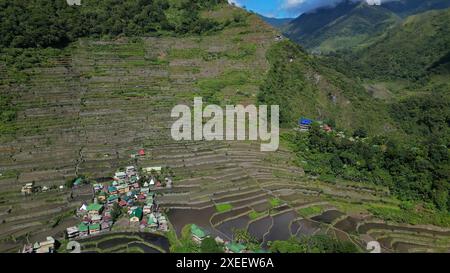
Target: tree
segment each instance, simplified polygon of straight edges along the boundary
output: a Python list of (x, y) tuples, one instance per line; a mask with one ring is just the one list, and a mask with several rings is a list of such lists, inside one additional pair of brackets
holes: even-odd
[(361, 128), (356, 129), (353, 134), (353, 137), (366, 138), (368, 135), (367, 131), (364, 128), (360, 127)]
[(122, 209), (118, 203), (116, 203), (118, 202), (114, 203), (111, 213), (111, 217), (113, 222), (117, 222), (115, 221), (120, 217), (122, 213)]
[(203, 253), (222, 253), (224, 252), (222, 246), (219, 245), (213, 238), (207, 237), (201, 243), (200, 247), (200, 251)]

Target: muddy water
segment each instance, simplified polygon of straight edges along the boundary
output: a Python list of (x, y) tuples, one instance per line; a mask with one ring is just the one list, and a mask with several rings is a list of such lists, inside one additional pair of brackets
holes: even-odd
[(137, 239), (127, 238), (112, 238), (112, 239), (100, 242), (97, 245), (97, 247), (103, 250), (104, 249), (112, 248), (113, 247), (130, 243), (136, 240)]
[(264, 234), (266, 234), (269, 230), (272, 223), (272, 219), (269, 215), (265, 217), (260, 219), (256, 221), (251, 223), (248, 228), (249, 233), (260, 241), (263, 241)]
[(262, 212), (267, 210), (271, 208), (271, 205), (267, 202), (261, 202), (263, 203), (259, 203), (251, 206), (254, 210), (258, 212)]
[(450, 231), (437, 231), (429, 230), (421, 228), (408, 227), (396, 226), (380, 223), (367, 223), (360, 226), (359, 225), (358, 231), (360, 234), (364, 234), (368, 232), (369, 230), (374, 229), (381, 229), (395, 231), (405, 231), (412, 232), (420, 234), (423, 233), (435, 235), (440, 236), (445, 236), (449, 237), (450, 235)]
[[(169, 252), (169, 248), (170, 246), (167, 238), (163, 236), (157, 234), (151, 233), (140, 233), (125, 232), (121, 233), (114, 233), (106, 234), (84, 239), (79, 241), (81, 244), (86, 243), (91, 243), (98, 241), (102, 241), (97, 244), (98, 249), (106, 249), (119, 246), (117, 245), (123, 245), (131, 243), (139, 243), (139, 240), (141, 239), (143, 241), (159, 247), (163, 249), (164, 251)], [(126, 236), (139, 236), (140, 239), (131, 238), (127, 238)], [(115, 238), (107, 239), (109, 237), (113, 237)], [(119, 237), (123, 234), (123, 238)]]
[(301, 227), (299, 221), (296, 221), (292, 222), (290, 230), (291, 231), (291, 235), (295, 236), (297, 233), (300, 227)]
[(352, 217), (348, 217), (344, 219), (335, 224), (335, 226), (336, 228), (346, 232), (349, 233), (355, 233), (357, 230), (358, 219)]
[(320, 224), (312, 221), (308, 219), (302, 219), (296, 221), (299, 225), (300, 226), (298, 230), (297, 229), (297, 234), (296, 234), (298, 237), (307, 236), (313, 235), (316, 231), (320, 229)]
[(345, 214), (336, 210), (330, 210), (325, 212), (320, 215), (316, 216), (312, 218), (311, 219), (316, 221), (325, 223), (330, 224), (336, 219), (344, 215)]
[(143, 250), (144, 253), (162, 253), (156, 249), (142, 243), (137, 242), (133, 242), (128, 245), (129, 248), (136, 247), (137, 247)]
[(170, 209), (168, 213), (168, 218), (174, 227), (176, 231), (178, 236), (180, 236), (182, 228), (186, 225), (194, 223), (202, 227), (210, 227), (210, 223), (209, 220), (215, 211), (215, 207), (209, 207), (204, 209)]
[(285, 240), (289, 239), (291, 235), (289, 226), (292, 221), (299, 216), (297, 214), (295, 211), (287, 211), (287, 212), (272, 216), (273, 220), (273, 225), (268, 234), (264, 236), (264, 242), (266, 243), (269, 241), (281, 240)]
[(250, 219), (247, 215), (245, 215), (238, 218), (232, 220), (226, 221), (218, 226), (217, 229), (229, 238), (231, 239), (232, 238), (234, 233), (234, 229), (245, 229)]
[(215, 225), (227, 219), (235, 217), (238, 215), (246, 213), (251, 211), (251, 209), (247, 207), (246, 207), (239, 209), (230, 211), (216, 215), (211, 219), (211, 223), (214, 225)]

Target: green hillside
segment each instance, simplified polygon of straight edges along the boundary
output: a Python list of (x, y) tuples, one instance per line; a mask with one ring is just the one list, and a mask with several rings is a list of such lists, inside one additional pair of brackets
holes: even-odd
[(398, 15), (402, 17), (406, 17), (415, 14), (421, 13), (429, 10), (440, 9), (445, 9), (450, 7), (450, 2), (446, 0), (398, 0), (394, 1), (390, 1), (382, 4), (384, 7), (394, 12)]
[(284, 126), (295, 124), (301, 116), (322, 120), (327, 120), (343, 129), (351, 130), (363, 126), (373, 132), (390, 131), (390, 122), (386, 110), (382, 104), (371, 98), (362, 85), (339, 73), (320, 64), (314, 57), (309, 55), (299, 47), (290, 41), (284, 41), (273, 46), (266, 54), (271, 66), (266, 79), (262, 86), (259, 96), (259, 102), (280, 105), (280, 114), (281, 122)]
[(335, 6), (320, 8), (301, 15), (282, 28), (286, 35), (309, 50), (318, 53), (327, 53), (342, 50), (354, 50), (371, 44), (387, 31), (401, 21), (402, 18), (427, 11), (432, 10), (444, 9), (450, 7), (450, 2), (443, 0), (406, 0), (386, 2), (379, 6), (372, 6), (365, 3), (347, 0), (341, 2)]
[(288, 36), (299, 42), (303, 46), (315, 52), (327, 52), (345, 49), (351, 49), (360, 46), (373, 37), (380, 34), (399, 20), (398, 16), (389, 10), (379, 6), (371, 6), (364, 3), (357, 3), (345, 1), (335, 7), (320, 9), (314, 12), (305, 14), (292, 22), (286, 32)]
[(357, 57), (362, 65), (364, 71), (368, 71), (367, 76), (382, 78), (392, 78), (417, 79), (424, 76), (431, 70), (440, 66), (444, 66), (448, 61), (448, 55), (450, 51), (450, 9), (440, 11), (432, 11), (421, 14), (408, 17), (402, 23), (386, 33), (385, 35), (373, 44), (357, 53)]

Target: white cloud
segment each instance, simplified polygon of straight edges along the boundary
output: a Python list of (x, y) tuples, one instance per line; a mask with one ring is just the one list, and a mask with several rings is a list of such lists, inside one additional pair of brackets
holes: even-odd
[(228, 0), (228, 3), (231, 4), (235, 4), (237, 6), (241, 6), (241, 3), (237, 0)]
[(308, 0), (285, 0), (283, 6), (283, 8), (290, 8), (297, 7), (302, 4), (303, 4)]

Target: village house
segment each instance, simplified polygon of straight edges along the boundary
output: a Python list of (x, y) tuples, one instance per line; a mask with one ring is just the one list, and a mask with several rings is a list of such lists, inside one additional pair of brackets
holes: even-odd
[(146, 175), (151, 175), (153, 173), (161, 174), (162, 168), (163, 167), (145, 167), (147, 168), (142, 168), (143, 173), (148, 174)]
[(242, 253), (244, 252), (246, 248), (245, 245), (241, 244), (235, 243), (230, 242), (225, 245), (225, 252), (228, 253)]
[(124, 172), (116, 172), (114, 178), (117, 180), (123, 180), (127, 178), (127, 174)]
[(147, 225), (149, 228), (156, 229), (158, 226), (158, 222), (156, 216), (152, 213), (148, 215), (147, 220)]
[(166, 184), (166, 188), (170, 188), (168, 189), (172, 188), (173, 182), (171, 178), (167, 178), (166, 176), (165, 180)]
[(75, 227), (70, 227), (66, 229), (67, 237), (68, 239), (72, 239), (78, 237), (79, 235), (79, 231), (78, 227), (73, 226)]
[(143, 207), (143, 211), (144, 215), (146, 215), (152, 213), (153, 209), (153, 204), (147, 204)]
[(78, 207), (76, 214), (78, 217), (82, 217), (87, 214), (87, 205), (83, 203), (79, 209)]
[(127, 168), (126, 166), (126, 171), (125, 171), (128, 176), (130, 176), (135, 175), (136, 171), (135, 167), (133, 166), (128, 166)]
[(192, 224), (191, 227), (191, 234), (193, 241), (199, 244), (207, 237), (205, 232), (201, 228), (194, 224)]
[(215, 241), (216, 243), (221, 245), (225, 244), (225, 242), (221, 237), (217, 236), (216, 238), (215, 236)]
[(67, 4), (71, 6), (80, 6), (81, 4), (81, 0), (66, 0)]
[(47, 236), (46, 241), (41, 242), (37, 242), (34, 246), (34, 251), (37, 253), (53, 253), (55, 249), (55, 239), (52, 237), (48, 237)]
[(117, 187), (115, 186), (112, 186), (108, 187), (108, 190), (109, 194), (113, 195), (118, 193)]
[(140, 189), (140, 192), (143, 194), (148, 194), (149, 192), (149, 188), (148, 187), (144, 187)]
[(143, 211), (142, 208), (138, 207), (132, 211), (130, 215), (130, 223), (136, 223), (141, 221), (143, 215)]
[(120, 206), (122, 207), (126, 207), (128, 205), (127, 201), (123, 200), (122, 199), (119, 203)]
[(100, 232), (100, 224), (96, 223), (97, 224), (93, 224), (89, 225), (89, 234), (92, 235), (96, 234)]
[(110, 230), (111, 225), (110, 222), (104, 221), (101, 223), (101, 230)]
[(88, 205), (87, 208), (88, 214), (91, 215), (89, 216), (100, 215), (103, 210), (103, 205), (95, 203)]
[(98, 201), (103, 202), (105, 202), (107, 197), (107, 194), (105, 192), (101, 192), (98, 196), (98, 198), (97, 196)]
[(89, 235), (89, 229), (88, 225), (84, 224), (86, 223), (80, 223), (82, 224), (78, 225), (79, 235), (80, 237), (84, 237)]
[(300, 130), (301, 131), (303, 132), (308, 131), (310, 130), (312, 123), (313, 125), (313, 120), (305, 118), (301, 118), (298, 123)]
[(24, 195), (32, 194), (33, 193), (35, 188), (34, 186), (34, 182), (30, 183), (28, 183), (24, 185), (21, 189), (21, 193)]
[(101, 184), (94, 184), (93, 187), (94, 191), (97, 192), (101, 191), (103, 189), (103, 185)]
[(165, 232), (168, 231), (168, 223), (166, 217), (161, 215), (158, 219), (158, 225), (159, 223), (158, 227), (160, 230)]
[(102, 221), (102, 216), (100, 215), (94, 215), (92, 216), (91, 217), (91, 222), (94, 223), (100, 223), (101, 219)]
[(110, 204), (117, 202), (118, 202), (119, 196), (116, 194), (112, 195), (110, 195), (107, 199), (107, 203)]
[(118, 194), (124, 194), (125, 192), (125, 188), (128, 188), (128, 186), (124, 185), (119, 185), (116, 187)]

